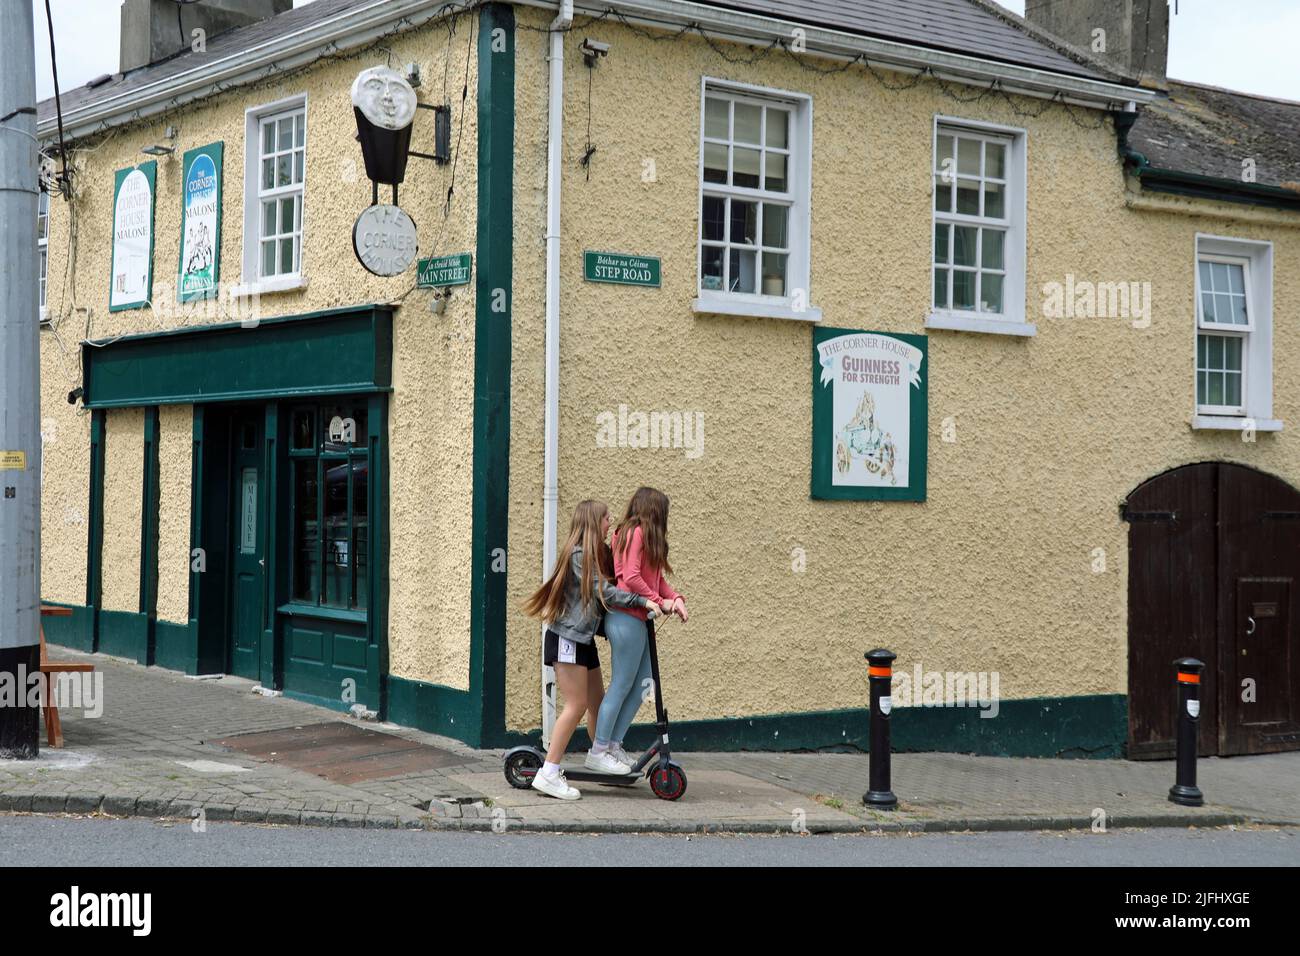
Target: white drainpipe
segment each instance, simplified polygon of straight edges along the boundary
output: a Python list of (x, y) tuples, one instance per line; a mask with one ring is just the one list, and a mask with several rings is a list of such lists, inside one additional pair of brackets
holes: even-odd
[[(561, 0), (557, 17), (551, 24), (549, 39), (547, 225), (546, 234), (545, 377), (543, 519), (543, 579), (550, 573), (557, 559), (559, 370), (561, 181), (564, 90), (564, 39), (573, 19), (573, 0)], [(542, 737), (544, 746), (548, 746), (555, 719), (555, 682), (553, 668), (542, 665)]]

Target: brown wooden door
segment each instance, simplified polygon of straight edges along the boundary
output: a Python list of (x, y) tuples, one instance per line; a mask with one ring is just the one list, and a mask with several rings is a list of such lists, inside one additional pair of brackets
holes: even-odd
[[(1123, 512), (1129, 523), (1129, 756), (1136, 758), (1162, 758), (1174, 754), (1176, 702), (1172, 661), (1188, 655), (1209, 663), (1217, 659), (1217, 638), (1215, 464), (1200, 464), (1177, 469), (1147, 481), (1130, 495)], [(1217, 753), (1216, 675), (1211, 665), (1203, 676), (1199, 747), (1201, 753)]]
[(1223, 755), (1267, 752), (1300, 748), (1300, 643), (1297, 632), (1296, 582), (1300, 577), (1300, 493), (1274, 476), (1227, 464), (1219, 466), (1220, 639), (1218, 665), (1221, 678), (1218, 752)]
[(1201, 685), (1200, 753), (1228, 755), (1300, 748), (1300, 612), (1296, 582), (1300, 577), (1300, 492), (1272, 476), (1229, 463), (1203, 463), (1174, 469), (1144, 483), (1129, 496), (1123, 511), (1129, 523), (1129, 756), (1140, 759), (1174, 755), (1175, 699), (1172, 660), (1194, 655), (1207, 664)]

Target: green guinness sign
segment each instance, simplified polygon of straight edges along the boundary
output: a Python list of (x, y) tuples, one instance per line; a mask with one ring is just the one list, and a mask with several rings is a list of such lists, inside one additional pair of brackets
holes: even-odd
[(629, 255), (614, 253), (585, 251), (584, 256), (584, 276), (587, 281), (659, 288), (661, 281), (661, 262), (660, 258)]
[(437, 288), (469, 284), (472, 270), (472, 253), (462, 253), (419, 260), (418, 264), (417, 285), (423, 288)]

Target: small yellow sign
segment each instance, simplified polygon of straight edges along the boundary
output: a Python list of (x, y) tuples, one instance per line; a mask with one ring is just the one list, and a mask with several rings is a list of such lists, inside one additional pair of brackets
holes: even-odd
[(15, 451), (0, 451), (0, 470), (10, 470), (25, 471), (27, 467), (26, 455), (24, 451), (19, 450)]

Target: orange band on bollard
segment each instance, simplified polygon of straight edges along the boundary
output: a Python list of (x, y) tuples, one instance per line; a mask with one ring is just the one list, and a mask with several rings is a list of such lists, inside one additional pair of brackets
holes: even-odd
[(892, 676), (892, 668), (888, 667), (881, 667), (869, 666), (869, 676), (874, 677), (888, 677)]
[(1200, 684), (1200, 674), (1195, 674), (1182, 672), (1178, 672), (1177, 677), (1178, 682), (1193, 684)]

